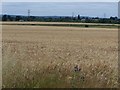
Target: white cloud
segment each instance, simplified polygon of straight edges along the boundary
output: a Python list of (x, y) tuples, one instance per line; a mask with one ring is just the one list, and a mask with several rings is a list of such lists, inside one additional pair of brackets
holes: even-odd
[(2, 0), (2, 2), (118, 2), (120, 0), (73, 0), (75, 1), (71, 0), (33, 0), (35, 1), (31, 0)]

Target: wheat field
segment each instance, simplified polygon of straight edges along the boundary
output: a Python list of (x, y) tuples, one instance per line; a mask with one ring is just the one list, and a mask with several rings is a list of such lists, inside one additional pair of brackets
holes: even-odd
[(2, 64), (3, 68), (2, 72), (3, 78), (2, 76), (3, 82), (3, 88), (113, 88), (118, 87), (118, 31), (117, 29), (103, 28), (87, 28), (69, 27), (47, 26), (36, 26), (8, 25), (3, 25), (2, 28), (2, 39), (3, 37), (2, 46)]

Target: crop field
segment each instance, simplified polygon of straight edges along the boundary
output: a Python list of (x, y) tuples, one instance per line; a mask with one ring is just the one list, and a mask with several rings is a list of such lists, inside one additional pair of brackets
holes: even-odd
[(79, 28), (83, 27), (96, 28), (115, 28), (113, 29), (117, 28), (116, 29), (120, 26), (119, 24), (109, 24), (95, 23), (79, 23), (65, 22), (4, 22), (1, 24), (6, 25), (23, 25), (21, 26), (26, 25), (32, 26), (30, 25), (35, 26), (58, 26), (71, 27), (81, 27)]
[(52, 26), (43, 26), (21, 25), (5, 25), (5, 23), (2, 27), (2, 67), (3, 65), (2, 70), (3, 88), (113, 88), (118, 87), (118, 30), (113, 28), (86, 28), (74, 27)]

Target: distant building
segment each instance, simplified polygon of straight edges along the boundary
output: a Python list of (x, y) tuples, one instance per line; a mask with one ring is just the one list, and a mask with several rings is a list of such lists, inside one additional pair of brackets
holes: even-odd
[(24, 20), (19, 20), (19, 22), (24, 22)]
[(99, 19), (92, 19), (95, 21), (99, 21)]
[(85, 22), (86, 19), (81, 19), (82, 22)]

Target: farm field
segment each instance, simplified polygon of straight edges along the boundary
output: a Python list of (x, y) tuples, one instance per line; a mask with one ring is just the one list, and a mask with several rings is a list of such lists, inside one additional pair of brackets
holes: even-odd
[(37, 26), (56, 26), (69, 27), (81, 27), (79, 28), (83, 27), (82, 28), (86, 27), (93, 28), (113, 28), (118, 29), (118, 28), (120, 25), (118, 24), (109, 24), (95, 23), (77, 23), (73, 22), (75, 23), (71, 22), (3, 22), (2, 25), (23, 25), (21, 26), (26, 25), (32, 26), (30, 25), (34, 26), (32, 25)]
[(120, 25), (118, 24), (110, 24), (96, 23), (80, 23), (78, 22), (79, 23), (75, 22), (26, 22), (28, 21), (24, 22), (20, 22), (16, 21), (15, 23), (15, 21), (13, 22), (9, 21), (11, 22), (8, 21), (6, 22), (2, 22), (2, 24), (82, 24), (95, 25)]
[(2, 63), (3, 68), (2, 72), (3, 78), (2, 76), (3, 82), (3, 88), (16, 88), (14, 87), (20, 88), (24, 88), (22, 87), (29, 88), (76, 88), (111, 88), (118, 87), (118, 34), (118, 30), (113, 28), (86, 28), (72, 27), (46, 26), (14, 25), (5, 25), (5, 23), (2, 27)]

